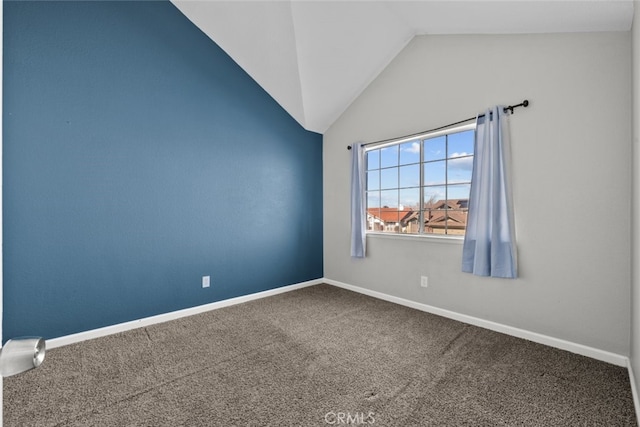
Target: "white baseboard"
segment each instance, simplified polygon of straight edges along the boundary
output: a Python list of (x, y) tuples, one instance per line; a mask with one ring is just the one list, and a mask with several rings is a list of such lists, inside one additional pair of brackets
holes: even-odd
[(636, 386), (636, 383), (633, 368), (630, 360), (627, 360), (628, 364), (627, 365), (629, 377), (630, 381), (635, 410), (638, 420), (638, 426), (640, 426), (640, 400), (638, 394), (638, 390)]
[(47, 340), (47, 348), (51, 349), (88, 340), (168, 321), (205, 312), (315, 285), (324, 283), (356, 292), (380, 299), (481, 327), (554, 347), (624, 367), (628, 367), (628, 357), (529, 331), (470, 316), (363, 288), (351, 285), (330, 279), (322, 278), (243, 296), (154, 316)]
[(324, 283), (339, 287), (366, 295), (426, 312), (449, 318), (473, 325), (553, 347), (589, 357), (619, 366), (628, 367), (628, 358), (625, 356), (594, 348), (522, 329), (463, 314), (401, 298), (325, 278)]
[(323, 279), (312, 280), (252, 294), (233, 298), (203, 305), (167, 313), (96, 329), (52, 339), (46, 340), (46, 345), (47, 349), (51, 349), (122, 332), (151, 325), (165, 322), (213, 310), (238, 304), (271, 296), (319, 284), (324, 283)]
[(324, 283), (387, 301), (491, 330), (521, 338), (589, 357), (619, 366), (627, 367), (629, 375), (636, 414), (640, 414), (640, 400), (631, 363), (628, 357), (537, 333), (501, 324), (401, 298), (344, 283), (330, 279), (322, 278), (243, 296), (154, 316), (48, 340), (46, 348), (51, 349), (84, 341), (172, 320), (275, 295), (307, 287)]

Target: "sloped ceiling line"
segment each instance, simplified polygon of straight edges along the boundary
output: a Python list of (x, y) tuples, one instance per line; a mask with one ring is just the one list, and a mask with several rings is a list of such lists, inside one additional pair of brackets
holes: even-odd
[(492, 0), (353, 1), (291, 0), (287, 1), (172, 0), (173, 4), (228, 54), (307, 130), (324, 133), (347, 108), (409, 42), (414, 35), (437, 34), (496, 34), (619, 31), (629, 31), (632, 25), (634, 4), (632, 0)]

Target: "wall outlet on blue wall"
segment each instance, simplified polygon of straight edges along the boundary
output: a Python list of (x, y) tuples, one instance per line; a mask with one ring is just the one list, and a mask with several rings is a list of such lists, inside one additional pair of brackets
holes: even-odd
[(210, 287), (210, 276), (203, 276), (202, 279), (202, 286), (203, 288), (207, 288)]

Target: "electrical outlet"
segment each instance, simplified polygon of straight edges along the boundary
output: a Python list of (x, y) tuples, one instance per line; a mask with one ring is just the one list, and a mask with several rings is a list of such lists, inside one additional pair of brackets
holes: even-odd
[(428, 287), (428, 277), (426, 276), (421, 276), (421, 284), (420, 282), (421, 287), (426, 288)]
[(203, 276), (202, 279), (202, 288), (206, 288), (210, 287), (210, 276)]

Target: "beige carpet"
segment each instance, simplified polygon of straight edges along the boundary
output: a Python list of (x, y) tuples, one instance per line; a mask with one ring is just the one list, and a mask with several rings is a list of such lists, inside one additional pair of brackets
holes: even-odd
[(381, 426), (636, 426), (627, 369), (328, 286), (319, 285), (211, 312), (49, 351), (42, 368), (4, 380), (4, 426), (318, 426), (355, 424)]

